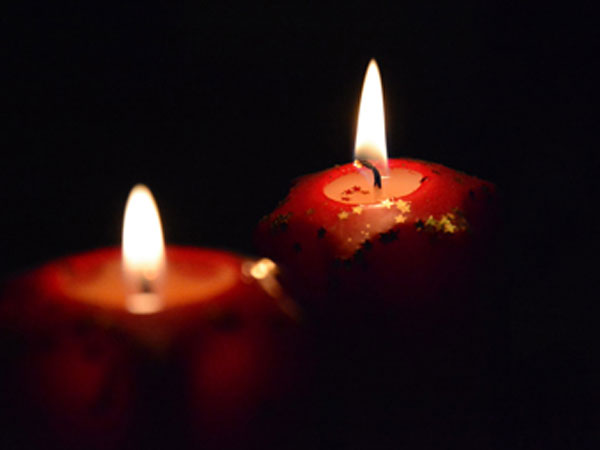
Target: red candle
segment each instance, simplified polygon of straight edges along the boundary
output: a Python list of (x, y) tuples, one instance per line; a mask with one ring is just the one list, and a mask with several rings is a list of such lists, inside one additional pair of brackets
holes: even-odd
[(486, 250), (486, 240), (493, 235), (496, 218), (496, 188), (490, 183), (434, 163), (408, 159), (387, 160), (384, 125), (381, 83), (376, 63), (372, 61), (368, 69), (362, 93), (356, 144), (356, 162), (300, 178), (282, 203), (261, 221), (256, 234), (257, 245), (261, 252), (289, 269), (289, 277), (297, 292), (303, 293), (312, 301), (326, 297), (347, 305), (351, 298), (367, 299), (371, 305), (375, 297), (389, 303), (408, 305), (464, 293), (478, 272), (479, 259)]
[(409, 159), (386, 159), (382, 88), (376, 63), (372, 61), (368, 69), (362, 93), (356, 142), (355, 164), (347, 164), (300, 178), (280, 205), (259, 224), (256, 234), (258, 250), (281, 265), (294, 297), (305, 304), (313, 319), (318, 337), (315, 353), (320, 362), (322, 390), (328, 399), (329, 415), (340, 422), (331, 429), (344, 429), (344, 436), (358, 448), (367, 448), (381, 436), (409, 447), (423, 447), (424, 429), (430, 435), (462, 435), (465, 423), (476, 430), (485, 425), (478, 418), (478, 411), (487, 394), (485, 376), (489, 368), (491, 319), (489, 297), (474, 295), (485, 282), (485, 267), (494, 261), (493, 244), (497, 220), (496, 193), (493, 184), (437, 164)]
[(187, 444), (197, 440), (223, 448), (251, 435), (250, 419), (259, 413), (264, 402), (276, 404), (294, 381), (299, 349), (298, 311), (276, 281), (277, 266), (268, 259), (256, 261), (227, 252), (189, 247), (163, 247), (160, 221), (150, 192), (139, 185), (130, 194), (124, 226), (123, 249), (105, 249), (59, 259), (6, 284), (0, 302), (0, 328), (13, 349), (9, 375), (4, 374), (4, 389), (15, 394), (10, 399), (20, 423), (14, 438), (19, 445), (55, 445), (62, 448), (116, 448), (143, 445), (170, 433)]

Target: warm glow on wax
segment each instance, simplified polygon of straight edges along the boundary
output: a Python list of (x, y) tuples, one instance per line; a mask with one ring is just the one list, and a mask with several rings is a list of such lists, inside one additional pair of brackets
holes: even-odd
[(355, 145), (355, 159), (360, 160), (367, 160), (374, 163), (386, 173), (388, 168), (387, 157), (387, 152), (385, 132), (385, 122), (382, 84), (380, 74), (376, 61), (372, 59), (368, 66), (365, 77), (362, 90), (359, 110), (358, 121)]
[(156, 203), (150, 191), (146, 186), (138, 184), (131, 191), (127, 201), (124, 218), (122, 242), (122, 259), (124, 276), (130, 292), (127, 298), (127, 307), (130, 312), (137, 313), (150, 313), (161, 309), (161, 302), (157, 291), (165, 268), (165, 252), (162, 228)]

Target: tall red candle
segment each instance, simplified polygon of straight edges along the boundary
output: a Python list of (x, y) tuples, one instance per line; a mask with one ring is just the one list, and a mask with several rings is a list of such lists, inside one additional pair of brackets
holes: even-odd
[[(201, 443), (221, 448), (242, 446), (243, 441), (260, 440), (267, 423), (254, 420), (266, 403), (283, 407), (283, 399), (298, 378), (301, 343), (298, 311), (276, 279), (277, 267), (267, 259), (256, 261), (229, 252), (186, 247), (163, 247), (161, 236), (158, 242), (142, 242), (147, 259), (133, 256), (133, 261), (122, 263), (120, 249), (104, 249), (60, 259), (5, 284), (0, 301), (0, 328), (10, 362), (2, 378), (6, 399), (17, 425), (4, 438), (18, 447), (53, 446), (60, 448), (121, 448), (144, 447), (167, 435), (169, 447), (192, 447)], [(134, 230), (133, 241), (150, 232), (161, 232), (159, 219), (148, 218), (142, 204), (143, 229)]]

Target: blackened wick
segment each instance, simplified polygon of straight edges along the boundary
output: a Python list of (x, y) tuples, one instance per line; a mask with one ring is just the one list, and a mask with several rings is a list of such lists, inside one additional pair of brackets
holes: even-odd
[(380, 172), (378, 170), (373, 164), (366, 160), (360, 159), (359, 158), (358, 162), (365, 167), (369, 169), (373, 172), (374, 178), (374, 186), (380, 189), (382, 188), (382, 184)]

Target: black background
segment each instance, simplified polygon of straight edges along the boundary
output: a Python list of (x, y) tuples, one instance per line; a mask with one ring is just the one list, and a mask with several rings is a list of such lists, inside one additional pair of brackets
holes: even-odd
[(599, 416), (597, 387), (598, 371), (594, 342), (597, 265), (594, 261), (599, 228), (590, 209), (599, 161), (591, 141), (595, 110), (590, 104), (595, 37), (591, 8), (467, 1), (443, 5), (421, 2), (398, 2), (394, 8), (345, 3), (339, 7), (283, 5), (275, 3), (240, 5), (128, 1), (115, 4), (91, 1), (76, 5), (24, 2), (12, 6), (2, 19), (8, 56), (3, 57), (3, 142), (0, 166), (1, 236), (0, 274), (8, 276), (62, 255), (119, 243), (123, 208), (129, 189), (138, 181), (149, 185), (158, 201), (168, 243), (220, 247), (252, 253), (251, 235), (256, 222), (284, 196), (293, 177), (350, 161), (361, 80), (370, 57), (378, 58), (384, 83), (390, 157), (408, 156), (438, 162), (495, 182), (504, 194), (506, 210), (506, 302), (509, 306), (507, 376), (511, 380), (503, 439), (514, 448), (537, 448), (539, 442), (583, 445), (593, 439)]

